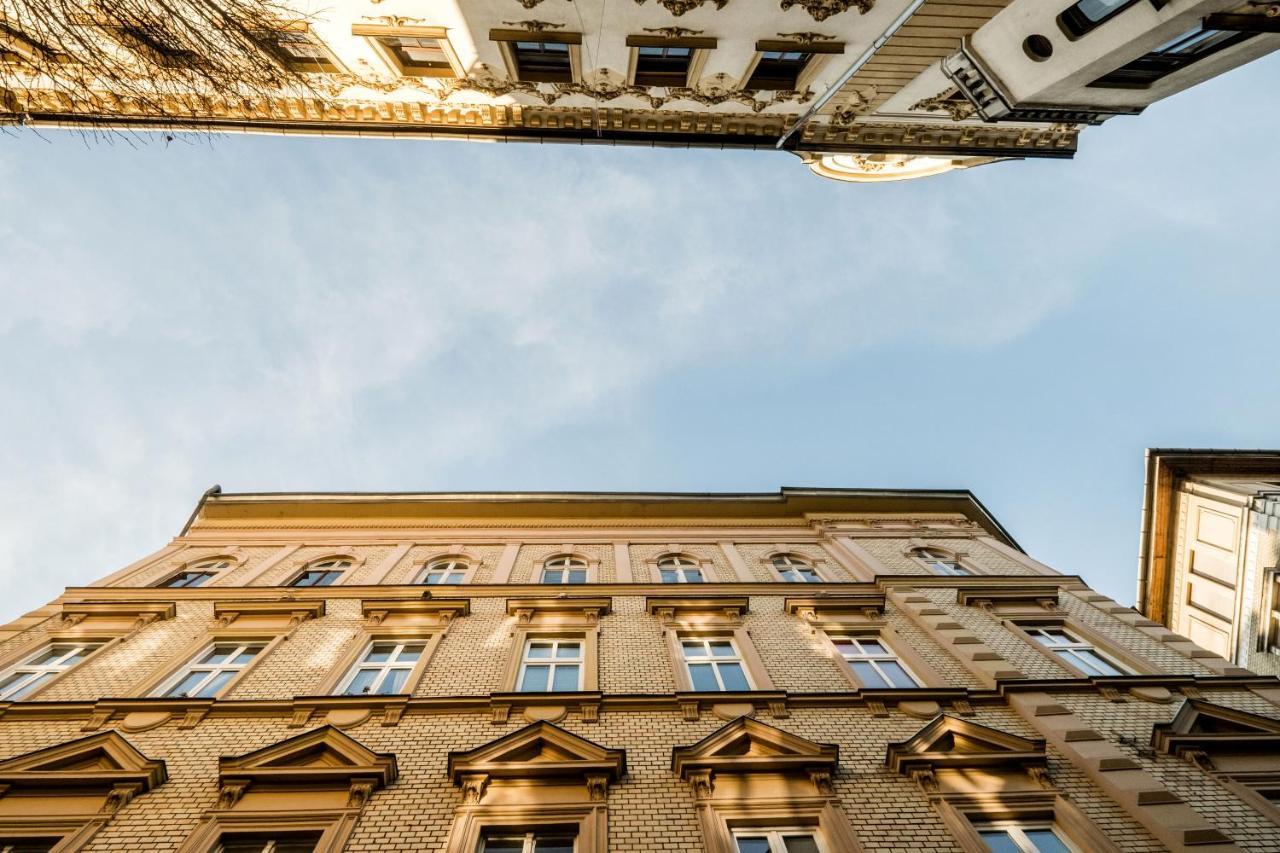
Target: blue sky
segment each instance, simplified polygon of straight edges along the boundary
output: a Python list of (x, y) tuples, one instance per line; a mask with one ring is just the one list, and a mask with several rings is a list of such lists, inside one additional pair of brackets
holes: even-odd
[(1274, 250), (1280, 183), (1267, 150), (1280, 129), (1280, 56), (1273, 56), (1147, 110), (1085, 133), (1077, 160), (1002, 164), (901, 185), (848, 185), (820, 180), (787, 154), (229, 136), (136, 146), (53, 132), (0, 136), (0, 590), (13, 616), (165, 544), (210, 483), (232, 490), (773, 490), (781, 485), (972, 488), (1033, 555), (1131, 603), (1145, 446), (1279, 446), (1280, 398), (1272, 343), (1280, 298)]

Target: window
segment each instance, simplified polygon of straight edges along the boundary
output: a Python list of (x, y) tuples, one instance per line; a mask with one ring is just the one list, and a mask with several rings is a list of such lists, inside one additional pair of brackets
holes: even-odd
[(1059, 25), (1070, 38), (1078, 38), (1088, 33), (1107, 20), (1135, 3), (1139, 0), (1079, 0), (1058, 16)]
[(588, 565), (586, 561), (580, 558), (569, 556), (559, 556), (548, 560), (544, 565), (542, 575), (542, 584), (586, 584), (588, 577)]
[(823, 849), (819, 846), (813, 831), (802, 830), (756, 830), (736, 833), (734, 837), (737, 853), (818, 853)]
[(447, 557), (431, 561), (420, 574), (415, 583), (428, 585), (449, 584), (461, 584), (465, 582), (469, 564), (463, 559), (456, 557)]
[(503, 833), (483, 836), (478, 853), (574, 853), (576, 838), (574, 833), (541, 831), (518, 834)]
[(898, 657), (877, 638), (853, 637), (833, 637), (832, 642), (861, 684), (868, 689), (895, 688), (915, 688), (921, 685), (901, 662)]
[(94, 651), (102, 647), (103, 643), (55, 642), (39, 650), (20, 663), (9, 669), (0, 680), (0, 701), (17, 701), (29, 695), (78, 663)]
[(1092, 87), (1145, 89), (1168, 75), (1219, 51), (1252, 37), (1253, 33), (1217, 30), (1198, 25), (1191, 30), (1183, 33), (1152, 51), (1101, 77), (1089, 84)]
[(668, 555), (659, 559), (657, 565), (662, 583), (703, 583), (704, 577), (698, 563), (687, 557), (679, 555)]
[(265, 647), (265, 642), (219, 642), (197, 657), (194, 662), (184, 668), (159, 691), (158, 696), (177, 698), (205, 698), (217, 696)]
[(381, 641), (372, 643), (362, 656), (338, 692), (344, 695), (385, 695), (401, 693), (411, 674), (423, 655), (427, 645), (425, 640), (409, 641)]
[(772, 557), (771, 563), (783, 582), (812, 583), (822, 582), (822, 579), (812, 565), (803, 559), (791, 554), (783, 554)]
[(327, 49), (308, 32), (301, 30), (280, 30), (261, 33), (258, 40), (287, 69), (298, 72), (325, 73), (333, 73), (342, 70)]
[(134, 23), (119, 27), (116, 31), (119, 41), (143, 58), (157, 65), (168, 67), (181, 67), (195, 65), (198, 60), (197, 54), (187, 46), (174, 34), (158, 21)]
[(1270, 599), (1268, 610), (1267, 623), (1264, 627), (1264, 633), (1262, 640), (1261, 651), (1268, 651), (1273, 654), (1280, 654), (1280, 569), (1268, 569), (1267, 575)]
[(744, 88), (748, 90), (766, 90), (791, 91), (797, 88), (800, 74), (811, 59), (813, 54), (799, 50), (766, 50), (761, 52), (760, 59), (751, 74)]
[(570, 50), (570, 45), (558, 42), (526, 41), (521, 40), (513, 43), (513, 53), (520, 80), (531, 82), (566, 83), (572, 82), (572, 68)]
[(950, 576), (970, 576), (974, 573), (961, 564), (959, 560), (939, 550), (923, 548), (915, 550), (914, 555), (926, 565), (935, 574)]
[(161, 587), (174, 588), (199, 587), (216, 576), (218, 572), (230, 567), (232, 561), (220, 558), (200, 562), (190, 566), (186, 569), (168, 578), (160, 584)]
[(342, 558), (332, 558), (313, 563), (288, 585), (296, 587), (327, 586), (332, 585), (337, 582), (345, 570), (351, 567), (352, 561)]
[(693, 689), (697, 691), (746, 691), (752, 689), (740, 651), (732, 639), (725, 637), (699, 638), (687, 637), (680, 640), (683, 657)]
[(25, 837), (21, 838), (0, 838), (0, 853), (49, 853), (65, 839), (61, 837)]
[(446, 52), (439, 38), (394, 35), (377, 37), (377, 41), (395, 61), (402, 73), (408, 76), (431, 77), (454, 77), (454, 72)]
[(1070, 666), (1090, 676), (1117, 676), (1129, 674), (1128, 670), (1099, 653), (1091, 644), (1081, 641), (1064, 628), (1056, 626), (1022, 626), (1025, 631), (1036, 641)]
[(582, 689), (583, 653), (583, 641), (579, 639), (529, 639), (525, 643), (517, 685), (520, 692), (578, 691)]
[(322, 832), (304, 832), (303, 833), (237, 834), (223, 836), (215, 849), (215, 853), (312, 853), (319, 842)]
[(641, 46), (637, 48), (635, 83), (641, 86), (683, 87), (687, 85), (688, 73), (693, 54), (693, 47), (668, 46)]
[(979, 837), (993, 853), (1073, 853), (1073, 848), (1068, 846), (1050, 824), (1013, 823), (976, 824)]

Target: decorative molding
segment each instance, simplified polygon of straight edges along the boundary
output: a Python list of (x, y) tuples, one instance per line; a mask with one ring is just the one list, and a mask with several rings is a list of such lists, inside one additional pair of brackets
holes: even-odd
[[(688, 12), (699, 8), (709, 2), (714, 2), (717, 11), (723, 9), (727, 4), (729, 0), (657, 0), (658, 4), (669, 11), (672, 15), (678, 17)], [(635, 0), (637, 5), (643, 5), (647, 0)]]
[(701, 29), (692, 29), (675, 26), (652, 28), (647, 27), (643, 28), (644, 32), (660, 35), (667, 38), (676, 39), (693, 36), (702, 35), (705, 31)]
[(425, 25), (429, 22), (425, 19), (413, 17), (394, 15), (382, 15), (378, 16), (364, 16), (360, 20), (395, 28), (415, 25)]
[(910, 111), (943, 112), (948, 114), (953, 121), (962, 121), (974, 117), (977, 111), (976, 106), (963, 97), (956, 99), (959, 89), (953, 86), (934, 96), (919, 100), (910, 107)]
[(799, 4), (816, 21), (823, 21), (830, 17), (844, 12), (852, 8), (857, 8), (860, 14), (867, 14), (874, 6), (875, 0), (781, 0), (780, 8), (785, 11)]
[(839, 748), (835, 745), (818, 743), (747, 717), (740, 717), (692, 745), (675, 747), (672, 752), (672, 770), (683, 780), (696, 784), (702, 773), (708, 772), (717, 774), (758, 772), (771, 773), (797, 771), (812, 774), (816, 772), (824, 773), (828, 782), (838, 768)]
[(219, 782), (225, 793), (229, 786), (298, 785), (311, 788), (345, 788), (351, 792), (350, 808), (361, 808), (373, 791), (394, 782), (398, 775), (395, 754), (374, 752), (333, 726), (327, 725), (242, 755), (219, 758)]
[(813, 44), (825, 41), (835, 41), (837, 37), (816, 32), (804, 31), (805, 32), (777, 33), (779, 39), (792, 40), (796, 42), (801, 46), (809, 46)]
[[(489, 779), (579, 779), (590, 789), (593, 778), (607, 783), (616, 781), (626, 773), (626, 750), (607, 748), (565, 730), (550, 722), (539, 721), (471, 750), (449, 752), (448, 773), (455, 784), (464, 785), (468, 779), (474, 791), (477, 777), (484, 777), (486, 785)], [(476, 796), (478, 802), (484, 793), (481, 786)]]
[(888, 744), (885, 764), (891, 771), (914, 777), (917, 772), (926, 770), (931, 778), (941, 769), (999, 768), (1029, 770), (1048, 766), (1044, 739), (1029, 739), (947, 715), (940, 715), (907, 740)]
[(566, 24), (535, 20), (515, 22), (511, 21), (502, 21), (504, 25), (523, 28), (527, 31), (533, 33), (539, 33), (554, 29), (564, 28)]

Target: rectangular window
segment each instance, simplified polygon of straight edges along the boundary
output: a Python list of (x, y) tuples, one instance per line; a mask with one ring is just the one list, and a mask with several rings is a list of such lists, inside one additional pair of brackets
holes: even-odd
[(687, 85), (688, 74), (694, 51), (691, 47), (664, 45), (660, 46), (641, 46), (637, 48), (635, 83), (640, 86), (683, 87)]
[(1164, 77), (1224, 49), (1252, 37), (1254, 33), (1217, 30), (1198, 26), (1193, 29), (1181, 34), (1152, 51), (1101, 77), (1088, 85), (1092, 87), (1146, 89)]
[(162, 687), (157, 696), (176, 698), (213, 698), (265, 648), (265, 642), (219, 642), (200, 654)]
[(439, 39), (419, 36), (380, 36), (377, 41), (396, 61), (402, 73), (408, 76), (431, 77), (454, 77), (454, 72), (448, 56)]
[(342, 575), (342, 571), (316, 569), (306, 571), (299, 575), (291, 582), (290, 586), (299, 587), (326, 586), (334, 584)]
[(309, 32), (281, 30), (261, 33), (257, 40), (286, 68), (296, 72), (309, 73), (334, 73), (341, 70), (325, 46), (319, 42)]
[(558, 42), (528, 41), (521, 40), (512, 43), (512, 51), (517, 67), (519, 79), (530, 82), (567, 83), (572, 82), (572, 71), (570, 45)]
[(321, 832), (302, 832), (300, 833), (273, 833), (267, 834), (251, 833), (239, 833), (222, 836), (216, 849), (216, 853), (313, 853), (321, 838)]
[(529, 639), (525, 644), (517, 683), (519, 692), (552, 692), (577, 691), (582, 689), (583, 657), (583, 641), (579, 639)]
[(801, 50), (764, 50), (744, 89), (751, 90), (791, 91), (797, 88), (799, 76), (813, 55)]
[(168, 588), (185, 588), (201, 586), (216, 576), (215, 572), (195, 571), (184, 571), (167, 579), (160, 586)]
[(753, 830), (736, 833), (734, 837), (737, 853), (821, 853), (822, 850), (812, 830)]
[(914, 688), (922, 686), (894, 654), (877, 638), (855, 637), (833, 637), (832, 642), (861, 684), (868, 689), (897, 688)]
[(993, 853), (1074, 853), (1074, 848), (1069, 846), (1050, 824), (1014, 823), (1001, 823), (997, 824), (983, 824), (976, 826), (979, 836)]
[(727, 637), (685, 637), (680, 640), (682, 653), (694, 691), (745, 691), (753, 689), (748, 677), (745, 664), (734, 640)]
[(0, 701), (16, 701), (25, 697), (77, 664), (94, 651), (102, 647), (103, 643), (55, 642), (37, 651), (18, 664), (10, 668), (0, 679)]
[(1104, 22), (1135, 3), (1139, 0), (1079, 0), (1058, 16), (1059, 25), (1070, 38), (1078, 38), (1091, 31)]
[(64, 841), (64, 837), (18, 837), (14, 838), (0, 838), (0, 853), (50, 853)]
[(558, 831), (546, 831), (548, 832), (504, 833), (484, 836), (476, 853), (575, 853), (576, 836), (572, 832)]
[(425, 640), (406, 641), (376, 641), (369, 646), (342, 685), (338, 692), (344, 695), (387, 695), (401, 693), (411, 673), (421, 659), (427, 644)]
[(1056, 626), (1021, 626), (1032, 638), (1072, 667), (1090, 676), (1115, 676), (1131, 674), (1128, 670), (1101, 654), (1089, 643), (1082, 641), (1064, 628)]
[(541, 582), (545, 584), (585, 584), (588, 580), (588, 564), (579, 558), (556, 558), (547, 561), (543, 568)]

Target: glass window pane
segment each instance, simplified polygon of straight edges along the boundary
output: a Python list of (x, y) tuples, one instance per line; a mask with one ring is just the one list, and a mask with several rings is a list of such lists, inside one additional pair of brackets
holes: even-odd
[(40, 654), (30, 661), (28, 665), (38, 666), (50, 664), (67, 654), (71, 649), (71, 647), (59, 645), (55, 645), (44, 650)]
[(197, 673), (189, 673), (170, 689), (165, 695), (172, 697), (186, 697), (190, 695), (192, 690), (208, 675), (202, 671)]
[(817, 843), (811, 835), (791, 835), (784, 837), (784, 845), (787, 853), (818, 853)]
[(728, 641), (715, 640), (710, 643), (711, 652), (714, 657), (735, 657), (736, 653), (733, 644)]
[(899, 663), (895, 661), (881, 661), (880, 666), (882, 671), (885, 675), (892, 686), (896, 687), (907, 688), (917, 687), (916, 683)]
[(850, 664), (858, 680), (862, 683), (864, 687), (873, 689), (884, 688), (890, 686), (869, 662), (863, 661), (851, 661)]
[(1075, 659), (1074, 663), (1086, 672), (1095, 675), (1106, 676), (1123, 675), (1121, 671), (1094, 651), (1086, 649), (1074, 650)]
[(465, 578), (465, 572), (453, 572), (448, 575), (448, 583), (453, 584), (460, 584), (464, 582)]
[(522, 853), (524, 846), (524, 838), (486, 838), (482, 847), (483, 853)]
[(694, 583), (699, 583), (703, 582), (703, 576), (700, 570), (696, 569), (687, 569), (685, 573), (687, 582)]
[(419, 660), (425, 648), (424, 644), (411, 644), (404, 646), (397, 657), (397, 661), (402, 662), (415, 662)]
[(664, 570), (661, 571), (661, 579), (663, 583), (674, 583), (678, 582), (678, 576), (676, 571), (672, 570)]
[(385, 643), (375, 643), (366, 654), (365, 661), (373, 663), (378, 663), (385, 662), (389, 660), (396, 645)]
[(228, 682), (237, 674), (232, 671), (223, 671), (218, 673), (198, 690), (196, 695), (200, 697), (207, 698), (214, 696), (225, 687)]
[(359, 669), (345, 690), (346, 695), (362, 695), (370, 692), (379, 672), (379, 669)]
[(201, 664), (220, 664), (225, 663), (236, 650), (237, 646), (214, 646), (200, 661)]
[(860, 643), (865, 653), (875, 655), (883, 655), (888, 654), (887, 650), (879, 641), (871, 640), (862, 640)]
[(382, 695), (396, 694), (401, 692), (409, 674), (410, 670), (401, 668), (397, 668), (390, 671), (379, 686), (378, 691)]
[(980, 837), (993, 853), (1024, 853), (1021, 849), (1005, 830), (984, 830), (979, 833)]
[(1040, 829), (1026, 829), (1025, 833), (1029, 841), (1033, 843), (1037, 853), (1071, 853), (1066, 846), (1053, 830), (1046, 828)]
[(538, 836), (535, 843), (535, 853), (574, 853), (574, 838), (563, 836), (546, 837)]
[(561, 583), (561, 572), (558, 570), (548, 570), (544, 572), (544, 583)]
[(552, 657), (552, 644), (548, 643), (530, 643), (527, 656), (529, 658), (539, 659)]
[(690, 664), (689, 668), (691, 681), (695, 691), (716, 691), (720, 689), (713, 672), (711, 664)]
[(735, 662), (719, 664), (719, 671), (726, 690), (732, 691), (747, 690), (751, 689), (741, 665)]
[(230, 663), (242, 666), (253, 660), (261, 649), (259, 646), (251, 646), (246, 648), (235, 657)]
[(586, 570), (578, 569), (574, 569), (569, 572), (569, 582), (575, 584), (584, 584), (587, 580), (587, 574)]
[(549, 676), (549, 667), (544, 665), (526, 666), (519, 690), (527, 692), (546, 692)]
[(556, 651), (556, 658), (562, 658), (575, 659), (580, 657), (580, 644), (575, 642), (570, 643), (560, 643)]
[(686, 658), (700, 656), (705, 656), (705, 652), (703, 643), (699, 641), (683, 641), (682, 646)]
[(562, 665), (556, 666), (554, 676), (553, 689), (557, 691), (575, 691), (579, 689), (579, 666), (575, 664), (567, 665)]
[(14, 700), (23, 698), (34, 692), (39, 688), (50, 681), (55, 677), (54, 673), (46, 672), (34, 678), (32, 678), (12, 692), (8, 698)]
[(770, 853), (769, 843), (766, 837), (740, 837), (736, 839), (739, 853)]
[(0, 683), (0, 697), (5, 697), (7, 693), (25, 680), (31, 677), (32, 673), (13, 673), (3, 679)]

